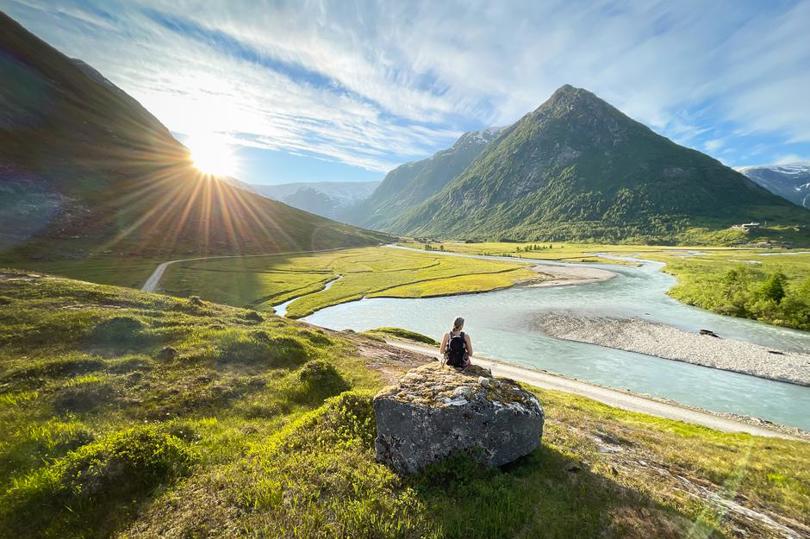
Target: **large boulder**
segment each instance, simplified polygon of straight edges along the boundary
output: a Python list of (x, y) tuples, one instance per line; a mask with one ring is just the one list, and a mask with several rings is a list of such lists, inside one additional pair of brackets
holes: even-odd
[(376, 458), (402, 473), (415, 473), (431, 463), (461, 452), (466, 453), (488, 465), (495, 466), (503, 465), (531, 452), (539, 446), (544, 420), (543, 409), (533, 395), (521, 389), (514, 381), (492, 377), (491, 371), (473, 365), (461, 372), (451, 367), (433, 363), (411, 370), (400, 379), (397, 385), (386, 388), (376, 395), (373, 402), (377, 427)]

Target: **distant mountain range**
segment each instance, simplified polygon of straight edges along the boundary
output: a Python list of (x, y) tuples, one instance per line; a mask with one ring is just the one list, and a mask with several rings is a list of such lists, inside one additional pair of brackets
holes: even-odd
[[(400, 234), (482, 240), (572, 240), (678, 242), (689, 229), (722, 230), (734, 224), (755, 220), (796, 225), (800, 234), (810, 223), (810, 215), (705, 154), (678, 145), (630, 118), (590, 92), (567, 85), (557, 90), (545, 103), (508, 128), (498, 130), (463, 153), (455, 150), (467, 135), (452, 148), (423, 161), (404, 165), (391, 172), (351, 222)], [(449, 166), (440, 166), (448, 153), (461, 156)]]
[(761, 186), (799, 206), (810, 209), (810, 162), (798, 162), (778, 165), (743, 167), (736, 169)]
[(13, 250), (15, 256), (50, 257), (79, 257), (105, 253), (150, 255), (260, 253), (374, 244), (389, 237), (325, 219), (241, 189), (195, 170), (187, 151), (153, 115), (87, 64), (68, 58), (0, 12), (0, 218), (0, 251)]
[(248, 187), (256, 192), (294, 207), (313, 213), (331, 218), (343, 218), (348, 210), (369, 197), (380, 184), (380, 181), (366, 181), (364, 182), (304, 182), (273, 185), (263, 185), (253, 184)]

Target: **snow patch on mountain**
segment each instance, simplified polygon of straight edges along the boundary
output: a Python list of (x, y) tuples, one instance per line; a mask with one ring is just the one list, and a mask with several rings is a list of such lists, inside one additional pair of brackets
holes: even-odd
[(274, 185), (249, 185), (252, 190), (262, 195), (285, 203), (294, 207), (320, 215), (332, 218), (339, 218), (344, 210), (368, 198), (381, 182), (375, 181), (365, 181), (363, 182), (303, 182)]
[(740, 167), (736, 169), (764, 188), (800, 206), (810, 209), (810, 161), (798, 162), (774, 165)]

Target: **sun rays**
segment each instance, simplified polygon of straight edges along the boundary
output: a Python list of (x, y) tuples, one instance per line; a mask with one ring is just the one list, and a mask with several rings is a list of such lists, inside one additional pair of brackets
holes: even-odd
[[(99, 247), (96, 253), (114, 249), (143, 252), (173, 252), (177, 250), (205, 254), (216, 252), (244, 253), (249, 252), (305, 249), (310, 247), (315, 230), (300, 230), (296, 238), (285, 231), (282, 222), (291, 219), (301, 225), (294, 211), (290, 214), (274, 203), (240, 189), (221, 179), (214, 177), (214, 170), (225, 171), (222, 155), (201, 154), (178, 158), (179, 154), (167, 147), (166, 156), (157, 150), (149, 156), (140, 152), (134, 153), (129, 161), (130, 165), (143, 164), (142, 173), (128, 180), (114, 201), (110, 201), (118, 232), (112, 239)], [(206, 141), (192, 147), (191, 151), (228, 152), (227, 148)]]
[(226, 137), (221, 135), (208, 133), (193, 134), (184, 144), (189, 148), (194, 166), (202, 173), (217, 176), (235, 176), (238, 171), (238, 162), (234, 150)]

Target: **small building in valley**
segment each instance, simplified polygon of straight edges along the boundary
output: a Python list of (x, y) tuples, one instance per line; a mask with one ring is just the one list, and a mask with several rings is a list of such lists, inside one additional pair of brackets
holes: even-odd
[(746, 232), (756, 229), (760, 228), (761, 223), (755, 222), (751, 222), (749, 223), (745, 223), (737, 225), (734, 225), (730, 228), (735, 229), (742, 230)]

